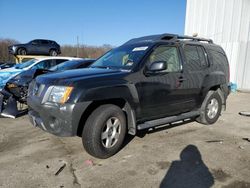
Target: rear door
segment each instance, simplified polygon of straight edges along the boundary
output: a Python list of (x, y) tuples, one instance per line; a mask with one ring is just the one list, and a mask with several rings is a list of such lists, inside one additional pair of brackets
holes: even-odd
[[(146, 65), (143, 78), (140, 84), (140, 88), (138, 89), (141, 107), (141, 119), (145, 120), (150, 119), (154, 119), (158, 118), (177, 114), (191, 109), (193, 105), (193, 95), (188, 94), (189, 86), (188, 81), (184, 76), (182, 66), (182, 60), (178, 46), (162, 45), (156, 47), (146, 60)], [(167, 69), (156, 74), (147, 74), (147, 67), (151, 64), (157, 61), (165, 61), (167, 64)]]
[(185, 44), (182, 49), (183, 51), (184, 56), (183, 73), (183, 78), (184, 76), (187, 81), (189, 90), (188, 88), (187, 93), (193, 96), (192, 97), (195, 101), (195, 106), (192, 107), (195, 108), (199, 107), (202, 101), (201, 100), (201, 91), (203, 84), (204, 79), (208, 72), (209, 62), (208, 64), (207, 54), (203, 46), (199, 45), (191, 44)]
[(49, 45), (50, 47), (49, 41), (45, 40), (40, 40), (40, 42), (39, 53), (44, 54), (48, 54), (49, 52)]

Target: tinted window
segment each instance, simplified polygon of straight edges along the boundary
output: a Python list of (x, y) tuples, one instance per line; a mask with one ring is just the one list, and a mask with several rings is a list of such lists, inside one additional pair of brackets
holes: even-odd
[(184, 48), (185, 58), (186, 56), (186, 62), (189, 68), (194, 69), (192, 70), (199, 69), (203, 66), (207, 66), (207, 63), (203, 48), (199, 46), (191, 45), (186, 45)]
[(17, 69), (21, 69), (26, 68), (30, 66), (36, 62), (37, 60), (36, 59), (32, 59), (32, 60), (27, 61), (24, 63), (19, 64), (15, 65), (16, 70)]
[(73, 61), (75, 60), (71, 61), (66, 60), (68, 61), (63, 60), (65, 61), (61, 63), (56, 65), (56, 66), (51, 67), (50, 70), (55, 71), (72, 69), (79, 64), (80, 64), (79, 61)]
[(66, 61), (69, 61), (66, 59), (57, 59), (55, 60), (56, 62), (55, 61), (56, 65), (60, 64)]
[(34, 40), (30, 42), (34, 45), (40, 44), (40, 41), (38, 40)]
[(203, 66), (207, 66), (208, 65), (206, 59), (205, 53), (203, 48), (199, 46), (197, 46), (197, 49), (200, 61), (200, 65)]
[(216, 51), (210, 50), (210, 54), (212, 55), (213, 63), (216, 64), (223, 65), (227, 65), (227, 59), (225, 55), (221, 53)]
[(54, 45), (57, 44), (53, 41), (49, 41), (50, 44)]
[(93, 63), (91, 62), (85, 62), (77, 66), (77, 68), (85, 68), (91, 65)]
[(178, 72), (180, 69), (180, 63), (177, 49), (176, 47), (166, 46), (161, 46), (157, 48), (150, 54), (150, 55), (147, 63), (150, 64), (157, 61), (165, 61), (167, 65), (167, 70), (166, 68), (165, 72)]
[(33, 65), (32, 69), (49, 69), (51, 67), (52, 61), (50, 60), (44, 60), (38, 63), (34, 66)]
[(50, 43), (46, 40), (41, 40), (41, 44), (46, 45)]

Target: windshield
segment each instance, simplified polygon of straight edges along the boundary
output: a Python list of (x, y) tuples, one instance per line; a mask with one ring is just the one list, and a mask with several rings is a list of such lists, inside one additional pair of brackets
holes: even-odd
[(79, 64), (79, 61), (74, 61), (70, 60), (72, 61), (66, 61), (62, 63), (61, 63), (58, 65), (52, 67), (48, 70), (55, 71), (61, 71), (71, 69), (71, 67), (73, 67)]
[(35, 59), (34, 59), (27, 61), (27, 62), (15, 65), (15, 68), (18, 69), (23, 69), (28, 67), (33, 64), (38, 60)]
[(149, 48), (148, 46), (123, 46), (116, 48), (108, 52), (96, 61), (95, 62), (91, 67), (106, 68), (125, 69), (130, 69), (136, 64), (138, 64), (141, 59)]

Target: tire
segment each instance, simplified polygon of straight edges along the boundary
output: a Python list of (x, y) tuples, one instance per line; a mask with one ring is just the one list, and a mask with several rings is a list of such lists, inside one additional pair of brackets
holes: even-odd
[(108, 105), (103, 105), (94, 110), (87, 120), (83, 129), (82, 138), (82, 142), (85, 149), (89, 154), (95, 157), (103, 159), (110, 157), (116, 153), (121, 149), (126, 133), (126, 119), (123, 111), (118, 106), (110, 104), (106, 104)]
[(51, 56), (57, 56), (58, 54), (56, 50), (52, 49), (52, 51), (51, 49), (49, 53), (50, 55)]
[(221, 113), (222, 107), (222, 100), (220, 96), (217, 91), (209, 91), (206, 97), (203, 102), (203, 103), (201, 107), (201, 112), (200, 116), (195, 120), (198, 122), (207, 125), (214, 124), (218, 119)]
[(26, 49), (22, 48), (19, 48), (17, 52), (18, 55), (27, 55), (27, 53)]

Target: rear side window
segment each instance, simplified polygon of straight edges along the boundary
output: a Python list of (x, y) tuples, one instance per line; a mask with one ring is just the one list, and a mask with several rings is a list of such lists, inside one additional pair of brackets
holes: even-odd
[(203, 47), (199, 46), (191, 45), (186, 45), (184, 48), (184, 53), (186, 58), (186, 62), (189, 68), (193, 70), (197, 70), (202, 68), (200, 67), (204, 67), (208, 65), (207, 62), (205, 54)]
[(32, 69), (49, 69), (51, 67), (52, 61), (50, 60), (44, 60), (38, 63), (34, 66), (33, 65)]
[(228, 63), (227, 64), (227, 59), (225, 55), (221, 53), (216, 51), (211, 50), (209, 51), (212, 57), (213, 61), (214, 64), (218, 64), (227, 65)]
[(46, 40), (41, 40), (41, 44), (46, 45), (50, 43)]

